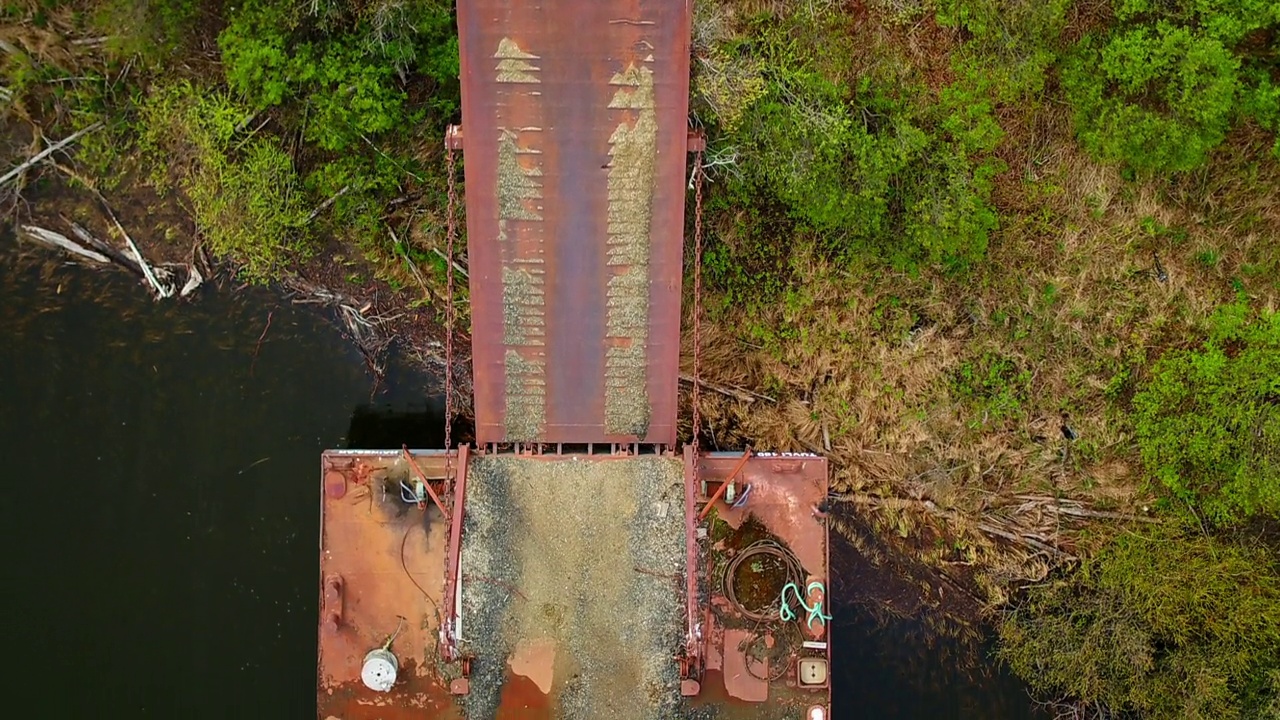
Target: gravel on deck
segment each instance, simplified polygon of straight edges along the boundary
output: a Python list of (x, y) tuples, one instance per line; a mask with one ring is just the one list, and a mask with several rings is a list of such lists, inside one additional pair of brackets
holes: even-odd
[(557, 717), (573, 720), (659, 720), (680, 715), (681, 698), (676, 657), (683, 639), (685, 551), (682, 461), (678, 458), (656, 456), (593, 460), (579, 457), (546, 459), (495, 456), (473, 458), (469, 465), (462, 549), (462, 649), (475, 655), (465, 713), (472, 720), (490, 720), (497, 712), (510, 653), (521, 640), (551, 640), (556, 646), (551, 700)]

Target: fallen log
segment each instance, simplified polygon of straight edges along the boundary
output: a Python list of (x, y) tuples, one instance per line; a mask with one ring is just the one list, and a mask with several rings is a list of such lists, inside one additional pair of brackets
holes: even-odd
[(19, 227), (19, 236), (34, 242), (65, 251), (75, 256), (106, 265), (110, 260), (107, 256), (78, 244), (60, 233), (33, 225), (24, 225)]
[(73, 233), (81, 242), (108, 257), (112, 261), (140, 278), (144, 277), (140, 266), (117, 248), (94, 236), (78, 223), (67, 221)]

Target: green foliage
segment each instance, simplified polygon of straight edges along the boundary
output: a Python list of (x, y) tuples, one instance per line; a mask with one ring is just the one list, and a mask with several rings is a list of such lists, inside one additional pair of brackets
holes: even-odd
[(244, 135), (243, 127), (250, 114), (225, 94), (182, 82), (155, 89), (141, 108), (142, 148), (158, 168), (152, 180), (162, 191), (173, 180), (190, 199), (195, 219), (214, 252), (242, 263), (245, 277), (258, 282), (274, 278), (287, 263), (305, 256), (308, 251), (304, 229), (305, 214), (292, 161), (274, 139)]
[(1252, 119), (1274, 130), (1280, 113), (1280, 96), (1270, 78), (1275, 66), (1274, 53), (1249, 40), (1254, 34), (1274, 32), (1280, 24), (1280, 3), (1275, 0), (1120, 0), (1115, 13), (1121, 25), (1104, 37), (1084, 37), (1063, 68), (1062, 83), (1074, 111), (1076, 127), (1084, 146), (1103, 160), (1121, 162), (1143, 171), (1186, 171), (1202, 165), (1232, 127), (1242, 119)]
[(199, 0), (106, 0), (98, 9), (94, 17), (94, 25), (107, 36), (107, 48), (114, 57), (122, 59), (140, 55), (148, 63), (160, 63), (172, 56), (196, 22)]
[(1280, 514), (1280, 313), (1265, 313), (1251, 321), (1247, 305), (1242, 302), (1223, 307), (1210, 321), (1210, 336), (1201, 348), (1167, 352), (1155, 365), (1150, 383), (1134, 398), (1137, 437), (1147, 468), (1181, 503), (1217, 523), (1227, 523), (1259, 513)]
[(1252, 547), (1213, 537), (1179, 535), (1176, 530), (1154, 530), (1154, 538), (1124, 534), (1068, 578), (1031, 587), (1025, 602), (1008, 614), (1000, 629), (1002, 657), (1039, 691), (1105, 705), (1113, 711), (1143, 717), (1194, 720), (1232, 720), (1236, 718), (1276, 718), (1280, 697), (1280, 574), (1274, 549)]
[(1118, 0), (1115, 10), (1117, 18), (1124, 22), (1155, 24), (1163, 21), (1199, 30), (1203, 35), (1216, 39), (1229, 46), (1239, 43), (1252, 32), (1272, 26), (1280, 21), (1280, 4), (1273, 0)]
[(1014, 361), (994, 353), (987, 352), (977, 359), (961, 363), (952, 377), (952, 389), (958, 398), (974, 405), (977, 413), (985, 421), (1001, 421), (1016, 416), (1021, 410), (1030, 386), (1031, 374), (1028, 370), (1020, 369)]
[(448, 6), (431, 0), (404, 2), (385, 0), (356, 9), (329, 8), (333, 11), (322, 16), (303, 15), (295, 3), (284, 0), (250, 0), (231, 13), (229, 25), (218, 35), (228, 84), (252, 106), (261, 109), (290, 102), (302, 102), (307, 113), (306, 136), (324, 150), (343, 151), (359, 141), (424, 121), (422, 112), (409, 109), (407, 91), (412, 71), (435, 90), (425, 108), (444, 118), (457, 111), (457, 43)]
[(1106, 161), (1122, 161), (1140, 170), (1189, 170), (1203, 164), (1209, 152), (1223, 141), (1232, 121), (1235, 104), (1240, 94), (1239, 60), (1217, 40), (1161, 21), (1153, 31), (1143, 26), (1117, 33), (1103, 44), (1084, 41), (1063, 71), (1063, 86), (1073, 107), (1081, 139), (1086, 148)]
[(821, 35), (825, 51), (812, 53), (814, 28), (801, 24), (790, 27), (756, 27), (754, 38), (737, 49), (744, 62), (761, 69), (764, 85), (747, 111), (735, 110), (720, 127), (725, 143), (739, 148), (741, 175), (734, 179), (736, 193), (745, 198), (769, 196), (781, 200), (796, 223), (820, 236), (825, 249), (838, 256), (852, 254), (879, 256), (905, 268), (927, 263), (961, 267), (981, 257), (998, 218), (989, 201), (993, 178), (1003, 167), (990, 153), (1001, 134), (983, 87), (962, 83), (944, 89), (936, 102), (917, 105), (866, 77), (852, 87), (845, 81), (840, 60), (848, 41)]
[(972, 36), (959, 53), (958, 64), (984, 76), (1002, 102), (1040, 94), (1043, 89), (1048, 69), (1059, 60), (1061, 35), (1066, 25), (1066, 12), (1072, 3), (1066, 0), (937, 0), (936, 16), (940, 26), (965, 28)]

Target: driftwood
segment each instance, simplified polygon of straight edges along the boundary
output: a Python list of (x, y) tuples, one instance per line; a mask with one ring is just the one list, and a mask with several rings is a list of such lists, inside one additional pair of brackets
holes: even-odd
[(196, 289), (204, 282), (204, 278), (197, 268), (194, 263), (187, 265), (188, 273), (188, 280), (179, 292), (179, 296), (185, 298)]
[(143, 275), (158, 297), (162, 299), (174, 296), (174, 290), (172, 286), (161, 283), (155, 271), (148, 263), (134, 242), (100, 194), (99, 198), (103, 208), (112, 222), (123, 237), (133, 256), (142, 271)]
[[(696, 380), (697, 384), (701, 387), (744, 402), (752, 402), (756, 400), (762, 400), (772, 403), (778, 402), (774, 398), (756, 393), (741, 387), (711, 384), (704, 380)], [(695, 384), (695, 379), (689, 374), (680, 373), (679, 381), (689, 385)]]
[(102, 122), (97, 122), (51, 145), (47, 148), (33, 156), (25, 162), (10, 171), (0, 178), (0, 186), (4, 185), (54, 153), (75, 142), (81, 137), (102, 127)]
[(143, 274), (141, 267), (131, 258), (116, 248), (89, 233), (84, 227), (75, 222), (67, 221), (73, 233), (81, 242), (108, 257), (111, 261), (141, 278)]
[(24, 225), (19, 228), (19, 236), (37, 243), (63, 250), (73, 255), (95, 262), (104, 264), (109, 263), (110, 259), (102, 254), (81, 245), (61, 234), (47, 229), (32, 225)]

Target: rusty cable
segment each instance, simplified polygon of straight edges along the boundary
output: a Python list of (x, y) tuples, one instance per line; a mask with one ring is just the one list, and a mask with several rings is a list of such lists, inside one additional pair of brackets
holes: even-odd
[(786, 573), (788, 582), (797, 583), (803, 579), (803, 569), (797, 558), (787, 549), (774, 541), (765, 539), (757, 542), (741, 551), (726, 566), (722, 580), (722, 592), (733, 608), (749, 619), (761, 623), (771, 622), (776, 618), (781, 619), (777, 613), (782, 601), (781, 595), (768, 606), (762, 609), (749, 609), (742, 604), (737, 597), (736, 586), (736, 577), (738, 569), (747, 559), (759, 556), (771, 557), (781, 562)]
[(445, 260), (447, 280), (445, 370), (444, 382), (445, 386), (445, 493), (451, 496), (453, 473), (452, 461), (453, 383), (453, 340), (456, 316), (454, 304), (454, 248), (456, 232), (455, 218), (456, 198), (455, 163), (454, 148), (446, 147), (447, 196), (446, 227), (446, 256)]
[(698, 451), (701, 427), (700, 404), (700, 334), (701, 300), (702, 238), (702, 152), (700, 148), (695, 154), (693, 171), (694, 177), (695, 205), (694, 232), (694, 266), (693, 351), (692, 423), (692, 443), (695, 455)]

